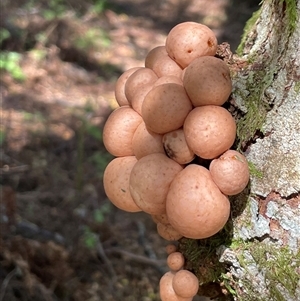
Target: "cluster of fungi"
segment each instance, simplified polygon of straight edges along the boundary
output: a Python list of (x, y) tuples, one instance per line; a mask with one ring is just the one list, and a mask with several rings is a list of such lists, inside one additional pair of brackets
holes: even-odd
[[(231, 93), (232, 87), (229, 68), (224, 61), (216, 56), (217, 40), (212, 30), (205, 25), (193, 22), (184, 22), (173, 27), (167, 36), (165, 44), (154, 48), (147, 54), (144, 66), (129, 69), (122, 74), (116, 82), (115, 97), (119, 105), (108, 117), (103, 130), (103, 141), (107, 151), (115, 157), (106, 167), (103, 178), (104, 188), (107, 196), (114, 205), (120, 209), (129, 212), (143, 211), (151, 216), (157, 227), (158, 235), (169, 241), (176, 241), (183, 237), (194, 239), (204, 239), (212, 236), (221, 230), (229, 219), (230, 211), (229, 196), (238, 194), (244, 190), (249, 180), (249, 171), (246, 157), (232, 148), (236, 138), (236, 123), (231, 114), (224, 106)], [(197, 293), (199, 286), (196, 276), (191, 272), (184, 269), (184, 256), (171, 247), (168, 250), (168, 265), (170, 269), (160, 280), (160, 295), (162, 301), (190, 301)]]

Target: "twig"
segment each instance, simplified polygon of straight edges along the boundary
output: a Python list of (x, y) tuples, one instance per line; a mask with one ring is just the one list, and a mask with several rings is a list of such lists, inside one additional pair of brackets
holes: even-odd
[(97, 243), (96, 248), (98, 256), (101, 258), (106, 265), (110, 274), (114, 281), (115, 279), (116, 281), (117, 276), (112, 264), (108, 257), (107, 257), (101, 242), (99, 235), (97, 237)]
[(8, 285), (10, 281), (17, 273), (17, 268), (14, 269), (8, 274), (7, 275), (3, 282), (1, 286), (0, 297), (0, 301), (4, 300), (5, 292)]
[(129, 259), (140, 263), (145, 264), (151, 265), (157, 267), (165, 266), (165, 260), (152, 259), (144, 256), (139, 255), (129, 252), (125, 250), (120, 250), (122, 249), (112, 247), (105, 250), (105, 251), (107, 254), (114, 253), (119, 254)]

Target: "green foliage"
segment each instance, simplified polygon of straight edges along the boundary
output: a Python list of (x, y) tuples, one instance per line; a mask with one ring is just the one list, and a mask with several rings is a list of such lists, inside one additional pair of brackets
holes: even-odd
[(8, 72), (15, 80), (22, 81), (26, 78), (19, 64), (22, 55), (16, 52), (11, 52), (3, 51), (1, 52), (0, 53), (0, 70)]
[(83, 34), (76, 38), (74, 42), (76, 46), (80, 49), (85, 50), (101, 48), (106, 48), (110, 46), (111, 42), (111, 41), (107, 33), (99, 28), (91, 28)]
[(99, 14), (103, 12), (106, 8), (107, 10), (108, 5), (108, 1), (106, 0), (94, 0), (93, 2), (93, 6), (92, 10), (97, 13)]
[(2, 147), (5, 141), (6, 135), (5, 131), (3, 130), (5, 129), (0, 129), (0, 147)]
[(50, 20), (54, 19), (61, 16), (66, 12), (67, 8), (65, 1), (61, 0), (51, 0), (47, 2), (48, 7), (43, 11), (43, 15), (45, 19)]
[(4, 28), (0, 28), (0, 44), (5, 40), (9, 38), (10, 36), (10, 34), (8, 30)]
[(94, 216), (94, 221), (100, 224), (104, 222), (107, 215), (108, 214), (111, 212), (112, 208), (112, 207), (111, 203), (107, 202), (108, 203), (103, 204), (100, 208), (96, 209), (93, 214)]
[(84, 230), (84, 242), (85, 246), (89, 249), (94, 249), (96, 247), (98, 239), (97, 234), (93, 233), (90, 228), (86, 226)]

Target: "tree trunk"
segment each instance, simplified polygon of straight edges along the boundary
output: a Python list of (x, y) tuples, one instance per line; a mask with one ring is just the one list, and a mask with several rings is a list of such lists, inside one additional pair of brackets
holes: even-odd
[[(232, 218), (223, 230), (216, 236), (209, 240), (195, 242), (187, 239), (180, 240), (179, 248), (187, 259), (187, 267), (194, 271), (202, 285), (199, 293), (211, 297), (217, 297), (221, 300), (256, 301), (300, 301), (300, 295), (300, 0), (264, 0), (260, 10), (248, 21), (245, 31), (245, 35), (238, 50), (238, 55), (231, 55), (224, 44), (219, 53), (230, 66), (233, 80), (233, 96), (229, 110), (236, 116), (238, 128), (237, 132), (238, 140), (236, 147), (247, 156), (251, 172), (251, 178), (248, 190), (231, 199), (232, 205)], [(221, 288), (212, 285), (221, 281)]]
[(242, 111), (238, 126), (239, 147), (245, 154), (250, 163), (252, 175), (247, 198), (244, 193), (233, 200), (233, 229), (231, 245), (218, 247), (219, 261), (229, 264), (229, 271), (225, 278), (235, 300), (300, 300), (300, 0), (265, 0), (260, 10), (249, 20), (241, 46), (238, 50), (241, 58), (232, 58), (232, 66), (234, 86), (233, 97), (236, 106)]

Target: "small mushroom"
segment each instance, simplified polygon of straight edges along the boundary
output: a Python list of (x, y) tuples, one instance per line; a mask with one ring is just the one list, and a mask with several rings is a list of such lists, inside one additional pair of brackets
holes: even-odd
[(174, 252), (170, 254), (169, 254), (167, 258), (167, 264), (169, 268), (173, 271), (178, 271), (183, 268), (185, 261), (185, 259), (182, 253), (180, 252)]
[(169, 255), (174, 252), (176, 252), (177, 248), (174, 244), (168, 244), (165, 248), (166, 251), (168, 255)]
[(210, 164), (209, 168), (213, 180), (222, 192), (227, 195), (235, 195), (243, 191), (248, 184), (250, 175), (247, 160), (244, 155), (234, 150), (228, 150), (218, 158), (213, 160)]
[(163, 145), (166, 152), (169, 157), (175, 161), (180, 164), (185, 164), (189, 163), (195, 158), (195, 154), (188, 145), (185, 138), (184, 132), (182, 128), (179, 129), (165, 134), (164, 133), (162, 140)]
[(181, 234), (176, 230), (169, 224), (167, 224), (157, 223), (157, 231), (160, 236), (165, 239), (169, 241), (176, 241), (182, 238), (182, 234)]
[(172, 283), (175, 273), (171, 271), (170, 271), (166, 273), (161, 277), (159, 285), (160, 295), (161, 301), (192, 301), (193, 297), (185, 298), (178, 296), (175, 292), (173, 288), (173, 284)]
[(181, 270), (177, 272), (176, 272), (174, 276), (173, 275), (172, 285), (175, 292), (175, 293), (181, 297), (186, 298), (193, 298), (197, 293), (199, 289), (199, 282), (196, 276), (191, 272), (187, 270)]

